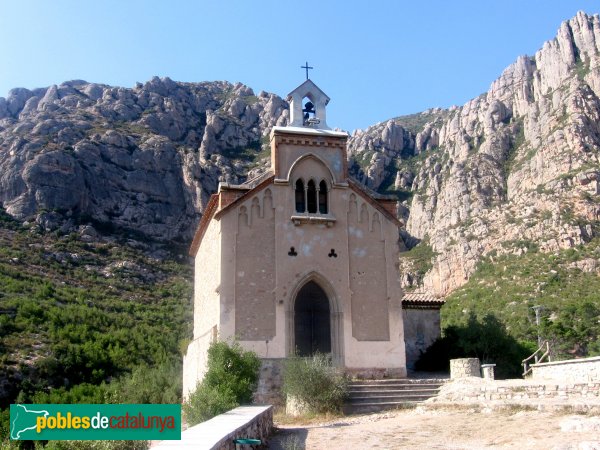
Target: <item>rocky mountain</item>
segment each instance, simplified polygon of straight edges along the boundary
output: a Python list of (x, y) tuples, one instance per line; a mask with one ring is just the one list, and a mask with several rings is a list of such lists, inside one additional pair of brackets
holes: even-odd
[(463, 105), (446, 111), (434, 110), (413, 117), (393, 119), (354, 134), (350, 150), (358, 166), (354, 169), (371, 188), (397, 191), (406, 196), (400, 211), (406, 219), (406, 229), (410, 236), (422, 239), (431, 247), (432, 263), (424, 277), (411, 276), (415, 271), (410, 257), (401, 262), (406, 287), (422, 283), (427, 291), (443, 296), (466, 282), (482, 255), (526, 252), (532, 245), (547, 253), (587, 242), (600, 231), (600, 24), (598, 15), (589, 16), (582, 12), (562, 24), (555, 39), (546, 43), (533, 57), (523, 56), (510, 65), (485, 93)]
[[(445, 295), (466, 282), (482, 255), (526, 252), (533, 246), (548, 253), (589, 241), (600, 229), (600, 18), (582, 13), (562, 24), (555, 39), (546, 43), (533, 57), (521, 56), (503, 72), (487, 92), (459, 107), (436, 109), (393, 119), (353, 133), (349, 143), (351, 173), (370, 188), (399, 196), (398, 214), (406, 223), (405, 240), (410, 246), (422, 242), (401, 261), (402, 280), (406, 288), (421, 288), (437, 295)], [(188, 241), (210, 193), (215, 191), (219, 180), (238, 182), (261, 171), (269, 164), (267, 136), (272, 126), (287, 124), (287, 103), (274, 94), (255, 93), (245, 85), (222, 82), (202, 83), (179, 83), (166, 78), (156, 78), (130, 89), (73, 81), (39, 90), (14, 89), (6, 99), (0, 97), (0, 203), (9, 214), (22, 220), (36, 220), (43, 229), (69, 228), (86, 221), (105, 223), (135, 231), (154, 239)]]
[(74, 81), (37, 90), (13, 89), (6, 98), (0, 98), (0, 203), (9, 214), (20, 219), (36, 219), (43, 227), (67, 229), (82, 218), (136, 231), (155, 239), (189, 239), (208, 198), (221, 180), (235, 182), (244, 178), (252, 167), (260, 165), (262, 139), (273, 125), (286, 123), (288, 113), (286, 103), (276, 96), (262, 92), (257, 95), (248, 87), (224, 82), (202, 83), (177, 83), (167, 78), (154, 78), (131, 89)]

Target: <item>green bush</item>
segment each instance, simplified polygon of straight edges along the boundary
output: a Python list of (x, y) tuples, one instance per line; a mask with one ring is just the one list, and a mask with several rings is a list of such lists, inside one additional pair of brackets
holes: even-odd
[(596, 356), (600, 354), (599, 324), (600, 318), (600, 305), (589, 301), (583, 301), (578, 304), (568, 304), (557, 311), (551, 316), (547, 312), (541, 323), (541, 332), (542, 338), (549, 341), (551, 345), (552, 357), (556, 359), (568, 359), (573, 357)]
[(135, 441), (111, 441), (107, 440), (101, 441), (71, 441), (67, 440), (63, 441), (13, 441), (8, 439), (8, 434), (0, 436), (0, 450), (94, 450), (145, 450), (149, 448), (149, 442), (141, 440)]
[(408, 251), (400, 254), (401, 258), (406, 258), (412, 261), (414, 265), (414, 268), (419, 275), (423, 275), (433, 267), (432, 259), (438, 254), (433, 249), (427, 237), (414, 247)]
[(197, 384), (197, 389), (183, 406), (186, 419), (189, 425), (194, 425), (227, 411), (241, 404), (250, 403), (252, 399), (252, 394), (258, 380), (258, 374), (260, 366), (260, 360), (254, 352), (243, 350), (239, 344), (235, 343), (231, 345), (221, 341), (211, 343), (208, 352), (207, 371), (201, 383)]
[(207, 420), (234, 408), (239, 405), (232, 391), (228, 388), (213, 386), (203, 382), (197, 385), (197, 389), (183, 405), (183, 409), (186, 420), (189, 425), (194, 425)]
[(284, 367), (283, 390), (286, 396), (290, 396), (307, 406), (310, 411), (316, 413), (335, 412), (339, 411), (346, 396), (348, 379), (338, 368), (334, 367), (328, 355), (318, 353), (309, 358), (292, 357), (286, 361)]
[(154, 404), (179, 404), (181, 400), (182, 382), (182, 367), (180, 359), (174, 361), (168, 359), (154, 366), (140, 365), (133, 370), (131, 374), (127, 374), (116, 381), (110, 383), (110, 394), (115, 403)]
[[(7, 409), (5, 410), (0, 410), (0, 449), (3, 449), (4, 443), (3, 441), (9, 436), (10, 414), (9, 410)], [(8, 439), (5, 440), (8, 441)]]

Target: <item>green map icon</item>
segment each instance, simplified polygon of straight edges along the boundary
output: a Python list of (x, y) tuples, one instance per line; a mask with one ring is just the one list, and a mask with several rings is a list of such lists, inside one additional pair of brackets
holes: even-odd
[(46, 417), (50, 414), (45, 410), (33, 410), (19, 404), (11, 405), (11, 412), (10, 435), (12, 440), (26, 439), (28, 434), (31, 434), (26, 432), (35, 430), (37, 425), (37, 417), (41, 416)]

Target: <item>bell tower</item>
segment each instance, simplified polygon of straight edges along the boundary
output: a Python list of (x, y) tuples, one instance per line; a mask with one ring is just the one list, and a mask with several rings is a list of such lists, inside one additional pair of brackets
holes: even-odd
[(290, 121), (288, 126), (282, 127), (273, 127), (271, 134), (271, 167), (275, 176), (275, 182), (288, 184), (295, 182), (301, 171), (296, 173), (296, 178), (292, 177), (293, 172), (309, 160), (313, 161), (315, 165), (312, 170), (323, 171), (323, 176), (330, 187), (347, 186), (347, 168), (346, 145), (348, 136), (346, 132), (334, 131), (326, 123), (326, 107), (331, 99), (312, 81), (308, 79), (287, 95), (287, 99), (290, 104)]
[(326, 119), (326, 107), (330, 100), (330, 98), (308, 78), (305, 82), (289, 93), (286, 99), (290, 104), (290, 127), (302, 127), (325, 130), (331, 130), (327, 124)]

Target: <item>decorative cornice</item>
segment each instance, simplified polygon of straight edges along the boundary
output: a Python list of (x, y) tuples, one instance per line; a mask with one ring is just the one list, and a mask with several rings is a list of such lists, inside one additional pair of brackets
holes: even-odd
[(310, 147), (323, 147), (345, 149), (347, 138), (345, 137), (327, 137), (319, 136), (297, 135), (285, 135), (275, 134), (276, 145), (283, 144)]

